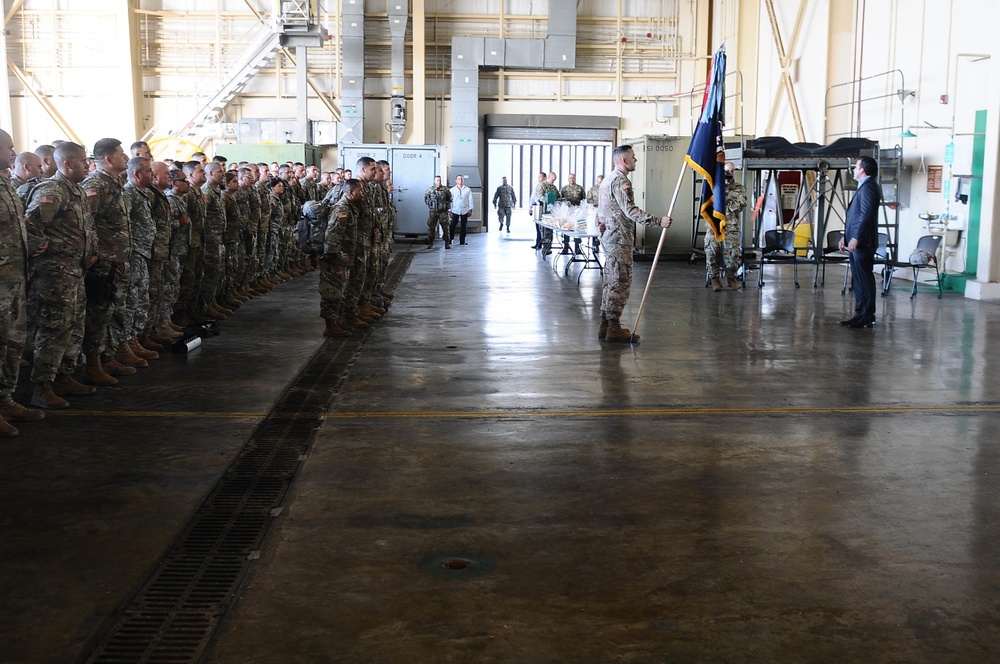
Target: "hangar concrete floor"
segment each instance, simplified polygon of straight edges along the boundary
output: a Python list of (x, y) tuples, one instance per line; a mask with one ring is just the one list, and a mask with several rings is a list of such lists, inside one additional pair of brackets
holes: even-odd
[[(14, 662), (140, 661), (140, 655), (103, 654), (117, 622), (181, 536), (263, 426), (316, 417), (291, 479), (268, 514), (266, 533), (237, 555), (248, 562), (235, 590), (226, 590), (210, 631), (189, 654), (141, 661), (280, 662), (498, 662), (991, 661), (1000, 646), (1000, 377), (994, 345), (1000, 342), (1000, 306), (922, 290), (912, 302), (902, 280), (880, 304), (875, 330), (849, 330), (836, 323), (852, 313), (852, 297), (840, 295), (841, 268), (830, 268), (825, 288), (812, 289), (812, 268), (802, 268), (797, 290), (788, 267), (767, 267), (766, 287), (716, 293), (703, 287), (703, 266), (661, 262), (636, 346), (604, 344), (596, 339), (600, 286), (598, 271), (566, 276), (531, 250), (527, 223), (512, 233), (471, 235), (468, 246), (397, 245), (395, 304), (369, 334), (324, 342), (317, 313), (316, 274), (312, 272), (246, 304), (195, 352), (164, 356), (118, 386), (78, 400), (0, 445), (0, 661)], [(286, 410), (304, 374), (329, 398), (322, 414)], [(650, 264), (636, 263), (636, 287), (626, 317), (632, 320)], [(318, 357), (327, 357), (331, 373), (308, 373)]]

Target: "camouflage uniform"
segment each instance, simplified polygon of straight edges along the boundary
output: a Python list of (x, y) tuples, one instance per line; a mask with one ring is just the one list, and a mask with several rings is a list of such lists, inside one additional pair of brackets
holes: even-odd
[(299, 182), (303, 196), (302, 205), (309, 201), (317, 201), (322, 199), (318, 194), (318, 184), (316, 181), (309, 178), (302, 178)]
[(377, 255), (377, 270), (374, 285), (374, 294), (377, 302), (381, 307), (386, 304), (380, 294), (384, 290), (385, 280), (393, 244), (397, 210), (386, 183), (379, 183), (382, 193), (382, 201), (385, 206), (381, 217), (380, 238)]
[(635, 206), (633, 189), (626, 173), (616, 167), (610, 176), (603, 181), (600, 190), (598, 218), (606, 227), (601, 237), (602, 246), (606, 252), (606, 260), (603, 272), (602, 315), (609, 321), (619, 321), (629, 296), (632, 279), (633, 255), (635, 240), (635, 224), (658, 225), (659, 219)]
[(203, 277), (205, 256), (204, 245), (204, 227), (206, 212), (206, 201), (204, 195), (193, 185), (185, 196), (187, 212), (190, 222), (187, 233), (189, 240), (187, 257), (183, 260), (177, 308), (196, 310), (201, 308), (200, 299), (201, 284)]
[(322, 201), (331, 207), (339, 201), (343, 194), (346, 184), (346, 180), (342, 180), (331, 187)]
[(29, 288), (29, 298), (35, 301), (33, 307), (37, 314), (31, 380), (36, 383), (53, 382), (58, 374), (68, 375), (76, 368), (82, 344), (86, 301), (84, 293), (84, 273), (86, 260), (98, 253), (98, 239), (84, 191), (58, 171), (53, 177), (42, 182), (32, 191), (26, 213), (26, 226), (30, 238), (47, 238), (49, 247), (40, 255), (30, 259), (32, 279)]
[(502, 231), (506, 218), (506, 227), (508, 231), (510, 223), (512, 208), (516, 205), (517, 199), (516, 194), (512, 186), (508, 184), (502, 184), (497, 189), (492, 200), (497, 209), (500, 228)]
[(221, 290), (225, 260), (222, 238), (226, 225), (226, 214), (222, 196), (222, 189), (207, 182), (202, 186), (202, 192), (206, 205), (206, 211), (204, 227), (204, 267), (201, 292), (201, 299), (205, 305), (212, 303), (219, 294)]
[(258, 200), (260, 211), (256, 235), (255, 254), (255, 263), (257, 267), (254, 277), (259, 278), (267, 275), (267, 251), (269, 234), (271, 207), (271, 196), (265, 183), (258, 182), (253, 185), (253, 190)]
[[(164, 319), (163, 304), (166, 287), (166, 271), (169, 260), (172, 230), (171, 206), (164, 192), (151, 185), (147, 189), (156, 230), (152, 255), (149, 264), (150, 309), (144, 336), (149, 336)], [(166, 311), (167, 319), (173, 311)]]
[(561, 191), (561, 197), (573, 205), (579, 205), (584, 200), (586, 195), (583, 187), (578, 184), (566, 184)]
[(244, 236), (244, 262), (241, 277), (242, 283), (248, 284), (256, 279), (259, 275), (259, 268), (257, 254), (257, 246), (260, 237), (259, 232), (261, 224), (261, 203), (256, 190), (252, 186), (241, 189), (247, 205), (247, 224)]
[(0, 170), (0, 397), (10, 396), (16, 387), (27, 334), (26, 313), (28, 250), (28, 238), (24, 220), (24, 211), (22, 203), (6, 174)]
[(24, 182), (16, 188), (16, 192), (21, 201), (23, 206), (27, 206), (28, 199), (32, 191), (42, 180), (38, 178), (31, 178)]
[(370, 256), (374, 242), (375, 224), (375, 194), (373, 188), (375, 183), (361, 182), (363, 195), (357, 211), (358, 215), (358, 228), (354, 256), (354, 264), (345, 289), (342, 310), (342, 316), (349, 321), (357, 315), (359, 307), (367, 303), (363, 298), (364, 287), (367, 280)]
[(595, 184), (591, 188), (587, 190), (586, 200), (591, 206), (597, 207), (599, 202), (599, 197), (600, 185)]
[(366, 266), (366, 275), (359, 302), (359, 308), (371, 303), (379, 276), (382, 247), (387, 227), (388, 203), (387, 199), (388, 193), (382, 183), (372, 182), (367, 185), (371, 193), (372, 200), (371, 204), (372, 224), (371, 240), (366, 252), (365, 260)]
[(124, 334), (126, 339), (143, 336), (148, 320), (150, 306), (149, 299), (149, 268), (156, 236), (156, 224), (153, 218), (150, 197), (146, 190), (138, 188), (133, 182), (129, 182), (123, 187), (130, 206), (131, 233), (132, 245), (130, 260), (130, 278), (126, 302), (126, 310), (124, 322)]
[(169, 257), (165, 266), (163, 303), (161, 309), (160, 323), (165, 323), (171, 317), (179, 298), (182, 269), (190, 247), (191, 229), (186, 198), (175, 193), (173, 189), (168, 189), (166, 194), (170, 207), (171, 233), (169, 252)]
[(120, 178), (99, 169), (83, 180), (80, 186), (85, 192), (97, 233), (100, 259), (89, 270), (88, 278), (99, 282), (103, 281), (114, 288), (114, 294), (110, 300), (97, 297), (88, 298), (86, 308), (84, 346), (84, 354), (100, 353), (104, 361), (113, 358), (123, 341), (126, 302), (129, 281), (131, 248), (130, 205), (126, 198)]
[(281, 270), (279, 265), (281, 244), (281, 236), (285, 215), (282, 202), (280, 197), (270, 194), (270, 214), (269, 219), (266, 263), (266, 267), (268, 274), (273, 274)]
[[(552, 229), (536, 224), (536, 245), (540, 248), (544, 246), (547, 250), (551, 246), (553, 238), (553, 233)], [(558, 189), (552, 184), (544, 181), (537, 184), (535, 190), (535, 199), (540, 200), (546, 204), (544, 209), (548, 210), (547, 196), (549, 192), (554, 192), (558, 198)]]
[(450, 221), (449, 212), (452, 200), (450, 189), (443, 185), (439, 187), (430, 186), (425, 193), (424, 200), (429, 210), (427, 222), (428, 230), (427, 247), (432, 248), (437, 234), (437, 230), (440, 226), (446, 247), (450, 247), (451, 239), (449, 231)]
[(710, 229), (705, 233), (704, 248), (706, 257), (707, 273), (709, 278), (718, 278), (720, 273), (720, 253), (725, 270), (725, 276), (729, 279), (736, 279), (742, 263), (741, 233), (740, 233), (742, 213), (748, 202), (746, 189), (743, 185), (734, 182), (726, 184), (726, 213), (727, 219), (725, 239), (720, 243)]
[(343, 301), (349, 278), (350, 270), (354, 264), (359, 220), (358, 211), (344, 200), (340, 200), (330, 209), (321, 246), (324, 258), (321, 264), (319, 290), (321, 300), (320, 311), (322, 317), (329, 322), (336, 320), (343, 310)]

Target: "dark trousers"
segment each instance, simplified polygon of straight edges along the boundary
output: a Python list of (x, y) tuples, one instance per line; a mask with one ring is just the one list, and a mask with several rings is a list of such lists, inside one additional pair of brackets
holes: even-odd
[(504, 225), (506, 218), (506, 226), (509, 231), (509, 227), (511, 218), (511, 208), (507, 207), (498, 207), (498, 217), (501, 230)]
[(459, 240), (461, 244), (466, 244), (467, 226), (469, 214), (459, 215), (451, 212), (450, 236), (454, 240), (456, 227), (461, 224)]
[(852, 276), (852, 282), (856, 303), (855, 312), (856, 316), (874, 319), (876, 310), (876, 281), (873, 273), (875, 249), (874, 247), (858, 247), (854, 252), (850, 252), (849, 257)]

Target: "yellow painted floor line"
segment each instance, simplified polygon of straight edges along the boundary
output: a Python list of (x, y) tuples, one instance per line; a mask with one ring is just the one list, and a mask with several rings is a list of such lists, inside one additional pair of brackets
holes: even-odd
[[(546, 410), (540, 409), (477, 411), (358, 411), (304, 412), (276, 417), (324, 418), (334, 420), (381, 419), (385, 420), (458, 419), (561, 418), (642, 417), (685, 417), (739, 415), (765, 415), (896, 414), (918, 413), (935, 414), (966, 414), (1000, 412), (1000, 403), (928, 405), (812, 406), (764, 407), (745, 408), (719, 407), (678, 407), (619, 409)], [(266, 418), (267, 413), (259, 412), (141, 411), (77, 410), (71, 411), (53, 411), (53, 414), (73, 416), (96, 417), (259, 419)]]

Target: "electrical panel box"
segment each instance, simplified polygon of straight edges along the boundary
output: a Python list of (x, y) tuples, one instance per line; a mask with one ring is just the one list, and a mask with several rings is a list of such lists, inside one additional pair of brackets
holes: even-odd
[(667, 214), (679, 178), (683, 173), (683, 179), (672, 215), (673, 221), (671, 229), (664, 229), (637, 224), (635, 253), (654, 255), (661, 233), (665, 232), (666, 236), (661, 256), (672, 255), (690, 255), (692, 251), (692, 228), (693, 210), (691, 169), (684, 163), (691, 137), (646, 136), (623, 141), (631, 144), (637, 159), (636, 171), (629, 176), (633, 186), (636, 205), (652, 215), (662, 216)]

